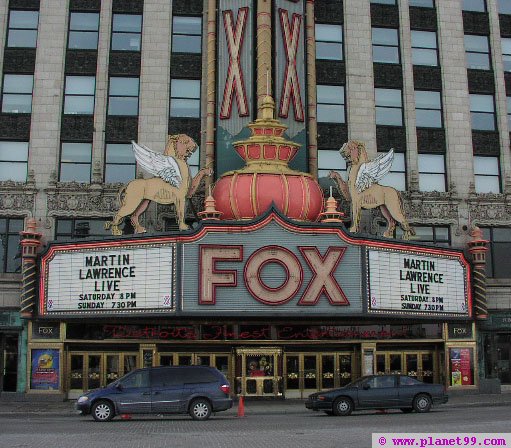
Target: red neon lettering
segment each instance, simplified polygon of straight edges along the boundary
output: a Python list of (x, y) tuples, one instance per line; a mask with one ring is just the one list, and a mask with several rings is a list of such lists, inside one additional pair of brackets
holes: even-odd
[(229, 56), (228, 70), (220, 113), (220, 119), (227, 119), (231, 117), (233, 95), (235, 94), (238, 108), (239, 116), (248, 116), (249, 114), (247, 97), (244, 82), (242, 69), (240, 63), (246, 23), (248, 18), (249, 7), (239, 8), (235, 28), (234, 26), (233, 11), (229, 10), (223, 11), (223, 17), (225, 33)]
[[(283, 247), (275, 246), (266, 246), (258, 250), (251, 255), (246, 263), (244, 271), (244, 278), (247, 289), (254, 298), (260, 302), (269, 305), (280, 305), (286, 303), (292, 299), (302, 284), (303, 276), (303, 271), (299, 261), (293, 253)], [(279, 286), (274, 288), (266, 285), (261, 278), (261, 273), (265, 265), (270, 263), (275, 263), (280, 265), (284, 268), (286, 275), (284, 282)]]
[(223, 261), (241, 261), (243, 257), (243, 246), (218, 246), (200, 245), (199, 254), (199, 304), (208, 305), (214, 305), (216, 302), (216, 287), (237, 287), (237, 271), (233, 270), (220, 270), (216, 268), (216, 263)]
[(342, 289), (337, 282), (334, 276), (335, 271), (346, 250), (346, 247), (330, 247), (323, 258), (316, 247), (299, 247), (299, 249), (310, 268), (313, 274), (312, 278), (297, 305), (315, 305), (323, 293), (332, 305), (349, 305), (349, 302)]
[(304, 122), (304, 111), (296, 65), (298, 48), (301, 31), (302, 16), (298, 14), (293, 14), (292, 19), (292, 26), (289, 21), (288, 11), (283, 9), (279, 9), (279, 14), (282, 31), (282, 36), (287, 62), (284, 76), (279, 109), (279, 117), (288, 118), (291, 98), (293, 102), (294, 113), (296, 121)]

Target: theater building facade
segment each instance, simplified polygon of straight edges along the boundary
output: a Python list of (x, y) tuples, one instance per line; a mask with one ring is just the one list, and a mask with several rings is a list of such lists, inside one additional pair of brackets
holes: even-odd
[[(206, 364), (226, 373), (236, 394), (263, 397), (304, 397), (312, 391), (339, 386), (368, 373), (398, 372), (461, 391), (511, 388), (511, 205), (510, 98), (511, 11), (507, 1), (487, 0), (47, 0), (0, 0), (0, 398), (14, 394), (42, 394), (73, 398), (86, 389), (103, 386), (135, 368), (153, 365)], [(375, 160), (379, 161), (360, 182), (352, 173)], [(151, 197), (128, 185), (159, 186)], [(377, 177), (383, 165), (389, 170), (384, 177)], [(155, 160), (168, 164), (155, 170)]]
[[(31, 360), (30, 391), (64, 391), (70, 399), (85, 390), (106, 385), (136, 367), (159, 365), (212, 365), (225, 373), (238, 392), (247, 396), (302, 397), (316, 390), (341, 386), (365, 374), (403, 373), (427, 382), (441, 382), (455, 386), (476, 386), (477, 351), (473, 328), (470, 266), (460, 251), (348, 236), (341, 224), (298, 224), (273, 209), (249, 222), (205, 222), (187, 234), (154, 236), (50, 245), (41, 258), (38, 318), (32, 321), (29, 354)], [(50, 383), (40, 362), (52, 357), (54, 380)]]

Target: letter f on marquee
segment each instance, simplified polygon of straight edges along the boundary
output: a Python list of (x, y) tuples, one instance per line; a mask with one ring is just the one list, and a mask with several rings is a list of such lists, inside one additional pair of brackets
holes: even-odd
[(332, 305), (348, 305), (350, 304), (345, 294), (340, 286), (337, 282), (334, 276), (335, 271), (346, 250), (346, 247), (330, 247), (324, 256), (321, 256), (316, 247), (299, 247), (299, 249), (310, 268), (313, 274), (312, 278), (297, 305), (315, 305), (319, 300), (323, 292)]
[(245, 7), (239, 9), (236, 22), (235, 29), (234, 26), (233, 11), (229, 10), (223, 11), (223, 17), (225, 33), (229, 55), (228, 71), (224, 90), (223, 99), (220, 111), (220, 119), (227, 119), (231, 117), (233, 95), (236, 94), (236, 100), (238, 108), (239, 116), (248, 116), (249, 113), (246, 94), (243, 77), (243, 72), (240, 65), (241, 54), (249, 8)]
[(302, 102), (298, 74), (297, 75), (296, 61), (301, 30), (302, 16), (298, 14), (293, 14), (292, 19), (292, 26), (289, 22), (288, 11), (283, 9), (279, 9), (279, 14), (282, 31), (282, 35), (284, 47), (286, 53), (287, 63), (283, 81), (279, 111), (279, 117), (288, 118), (291, 98), (293, 100), (294, 112), (296, 121), (304, 122), (304, 110)]

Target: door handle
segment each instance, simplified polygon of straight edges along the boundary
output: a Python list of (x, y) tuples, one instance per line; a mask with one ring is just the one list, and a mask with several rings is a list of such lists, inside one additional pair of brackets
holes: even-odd
[(161, 393), (157, 391), (152, 394), (157, 395)]
[(151, 393), (149, 392), (143, 392), (142, 395), (151, 395)]

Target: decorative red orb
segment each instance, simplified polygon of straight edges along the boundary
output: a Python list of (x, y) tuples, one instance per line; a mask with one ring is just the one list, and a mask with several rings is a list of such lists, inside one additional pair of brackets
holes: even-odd
[(234, 173), (223, 177), (217, 182), (213, 194), (215, 198), (217, 209), (222, 212), (222, 220), (236, 220), (251, 219), (265, 212), (273, 203), (284, 215), (296, 220), (315, 221), (322, 210), (323, 202), (323, 194), (321, 188), (312, 177), (305, 175), (258, 173)]

